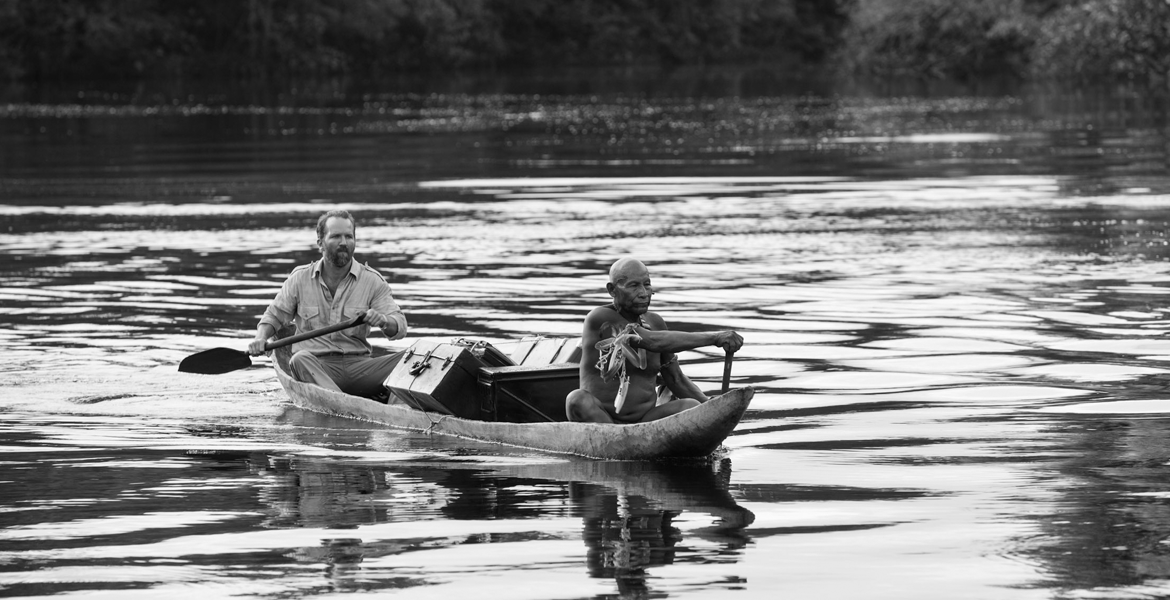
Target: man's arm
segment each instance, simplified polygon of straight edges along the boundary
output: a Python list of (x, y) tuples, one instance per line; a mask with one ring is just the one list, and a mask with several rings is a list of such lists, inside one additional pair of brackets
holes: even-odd
[(389, 284), (384, 282), (375, 293), (369, 309), (366, 314), (366, 322), (371, 326), (380, 329), (389, 340), (396, 340), (404, 338), (407, 332), (407, 322), (404, 314), (393, 298)]
[(742, 338), (735, 331), (729, 331), (694, 333), (670, 331), (662, 318), (655, 313), (647, 313), (644, 318), (646, 322), (653, 329), (637, 328), (642, 340), (632, 340), (632, 345), (660, 353), (662, 360), (660, 372), (663, 381), (676, 398), (692, 398), (704, 403), (708, 398), (682, 371), (675, 353), (706, 346), (717, 346), (731, 352), (737, 351), (742, 345)]
[(692, 398), (701, 402), (706, 402), (708, 398), (682, 371), (676, 357), (672, 357), (670, 361), (662, 365), (660, 372), (664, 383), (676, 398)]
[(364, 322), (370, 326), (381, 330), (387, 339), (394, 340), (401, 339), (405, 336), (407, 328), (406, 324), (405, 317), (401, 311), (387, 313), (383, 313), (371, 307), (365, 314)]
[(276, 329), (271, 325), (267, 323), (262, 322), (258, 325), (256, 335), (253, 340), (249, 343), (247, 353), (253, 356), (257, 356), (264, 353), (267, 340), (273, 337), (276, 333)]
[(295, 315), (297, 303), (297, 298), (293, 281), (295, 274), (291, 274), (282, 286), (281, 290), (267, 308), (257, 327), (257, 332), (253, 340), (249, 343), (248, 354), (257, 356), (265, 352), (264, 346), (269, 339), (276, 335), (279, 328), (291, 323)]
[(642, 348), (648, 351), (669, 354), (685, 351), (707, 346), (718, 346), (729, 352), (736, 352), (742, 347), (743, 341), (742, 337), (734, 331), (698, 332), (686, 332), (672, 331), (665, 328), (665, 323), (658, 318), (660, 325), (653, 325), (661, 329), (650, 329), (638, 327), (637, 332), (641, 338), (632, 340), (631, 345), (636, 348)]

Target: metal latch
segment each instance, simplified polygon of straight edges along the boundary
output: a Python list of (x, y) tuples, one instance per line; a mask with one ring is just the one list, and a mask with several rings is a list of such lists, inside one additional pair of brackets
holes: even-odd
[(408, 373), (412, 376), (416, 377), (421, 374), (424, 370), (430, 367), (429, 359), (433, 350), (426, 353), (422, 358), (412, 364)]

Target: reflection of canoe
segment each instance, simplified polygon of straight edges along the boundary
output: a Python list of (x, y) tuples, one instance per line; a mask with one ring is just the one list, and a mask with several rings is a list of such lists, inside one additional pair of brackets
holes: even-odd
[(517, 478), (593, 484), (611, 490), (614, 495), (622, 497), (634, 496), (644, 498), (659, 509), (693, 513), (702, 512), (720, 518), (719, 522), (704, 533), (723, 533), (745, 527), (754, 521), (754, 514), (739, 506), (728, 490), (731, 466), (728, 459), (720, 461), (686, 462), (672, 461), (650, 462), (609, 462), (573, 460), (563, 463), (507, 465), (489, 466), (491, 473)]
[(738, 388), (690, 410), (654, 422), (626, 425), (560, 422), (522, 423), (478, 421), (418, 410), (402, 404), (384, 404), (364, 398), (332, 391), (294, 380), (288, 373), (287, 362), (291, 354), (287, 347), (274, 351), (274, 365), (280, 382), (294, 403), (301, 408), (323, 413), (372, 421), (397, 428), (421, 431), (553, 452), (616, 460), (641, 460), (674, 457), (702, 457), (711, 454), (735, 428), (754, 394), (753, 388)]

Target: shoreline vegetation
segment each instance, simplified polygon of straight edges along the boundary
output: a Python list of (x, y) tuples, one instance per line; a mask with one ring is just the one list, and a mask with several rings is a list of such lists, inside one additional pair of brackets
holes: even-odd
[(991, 77), (1027, 82), (1140, 83), (1165, 91), (1170, 77), (1170, 2), (1164, 0), (804, 0), (0, 0), (0, 81), (34, 83), (100, 78), (108, 80), (348, 77), (375, 79), (466, 71), (607, 67), (756, 65), (786, 72), (820, 72), (864, 77), (967, 81)]

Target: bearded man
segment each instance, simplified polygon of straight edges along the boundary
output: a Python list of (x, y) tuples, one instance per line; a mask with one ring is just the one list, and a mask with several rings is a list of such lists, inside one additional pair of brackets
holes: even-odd
[(407, 331), (406, 319), (393, 297), (389, 285), (378, 271), (353, 259), (356, 242), (356, 221), (347, 210), (334, 210), (321, 215), (316, 225), (317, 243), (323, 258), (293, 270), (258, 324), (256, 337), (248, 346), (249, 355), (263, 354), (265, 344), (282, 327), (294, 322), (299, 333), (351, 320), (360, 315), (365, 315), (361, 325), (294, 344), (290, 368), (295, 379), (328, 389), (373, 398), (383, 394), (383, 382), (401, 358), (401, 352), (372, 358), (372, 347), (367, 338), (373, 328), (379, 329), (391, 340), (404, 338)]

